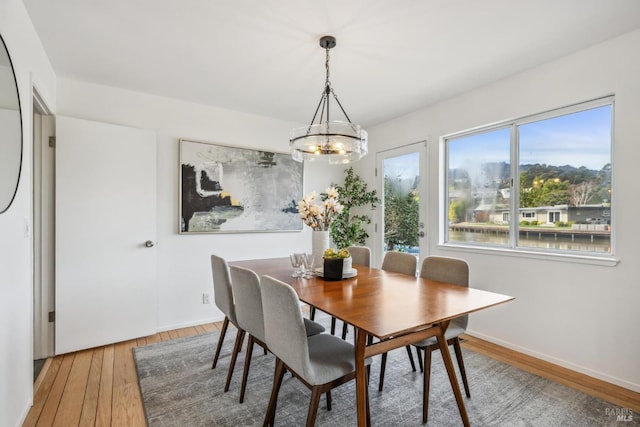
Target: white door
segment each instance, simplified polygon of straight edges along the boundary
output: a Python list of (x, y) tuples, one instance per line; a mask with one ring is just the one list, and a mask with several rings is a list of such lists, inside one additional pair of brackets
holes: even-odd
[(156, 147), (155, 134), (149, 131), (65, 117), (56, 117), (56, 290), (55, 294), (56, 316), (56, 354), (60, 354), (152, 334), (156, 327), (156, 247), (147, 247), (146, 242), (154, 243), (156, 234)]
[(392, 250), (397, 250), (414, 254), (418, 259), (418, 269), (420, 265), (420, 261), (425, 255), (426, 242), (425, 217), (427, 196), (424, 191), (425, 186), (423, 182), (426, 175), (425, 142), (420, 142), (377, 153), (377, 167), (376, 171), (379, 191), (382, 201), (379, 205), (378, 215), (375, 252), (377, 265), (381, 265), (385, 253)]

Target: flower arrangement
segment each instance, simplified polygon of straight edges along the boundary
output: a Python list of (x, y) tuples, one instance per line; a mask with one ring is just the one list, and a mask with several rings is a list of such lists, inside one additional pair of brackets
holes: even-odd
[(349, 251), (346, 249), (335, 250), (331, 248), (324, 250), (323, 257), (323, 277), (327, 280), (342, 280), (345, 272), (348, 273), (352, 271), (352, 260)]
[[(332, 222), (340, 215), (344, 208), (342, 204), (338, 202), (338, 190), (334, 187), (329, 187), (320, 196), (315, 192), (311, 192), (298, 202), (297, 208), (300, 216), (305, 224), (314, 230), (321, 231), (329, 230)], [(317, 204), (318, 201), (322, 203)]]
[(346, 249), (341, 249), (337, 251), (331, 248), (328, 249), (323, 252), (323, 258), (328, 259), (343, 259), (348, 258), (351, 256), (348, 250)]

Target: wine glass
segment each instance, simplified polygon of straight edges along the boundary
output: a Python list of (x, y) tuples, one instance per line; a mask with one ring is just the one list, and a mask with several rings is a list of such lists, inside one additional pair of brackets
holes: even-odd
[(294, 271), (291, 275), (291, 277), (299, 277), (303, 274), (300, 268), (302, 266), (303, 262), (303, 254), (293, 253), (295, 254), (290, 254), (290, 258), (291, 264), (294, 269)]
[(314, 275), (313, 267), (314, 261), (315, 258), (313, 254), (306, 254), (305, 253), (304, 258), (305, 278), (312, 278)]

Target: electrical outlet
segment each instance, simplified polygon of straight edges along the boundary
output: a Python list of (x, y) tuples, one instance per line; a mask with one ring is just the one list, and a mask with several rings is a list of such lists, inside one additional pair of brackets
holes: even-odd
[(205, 304), (211, 304), (211, 297), (210, 293), (203, 293), (202, 296), (202, 303)]

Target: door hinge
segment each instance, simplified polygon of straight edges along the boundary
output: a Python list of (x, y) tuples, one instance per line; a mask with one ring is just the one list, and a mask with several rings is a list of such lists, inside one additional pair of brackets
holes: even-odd
[(48, 322), (51, 323), (55, 322), (55, 311), (50, 311), (48, 314)]
[(55, 148), (56, 144), (56, 137), (54, 136), (50, 136), (48, 140), (48, 143), (49, 147), (54, 148)]
[(378, 229), (377, 224), (378, 223), (374, 224), (374, 231), (376, 234), (378, 230), (376, 229)]
[(377, 166), (374, 170), (375, 176), (377, 177), (378, 176), (377, 171)]

